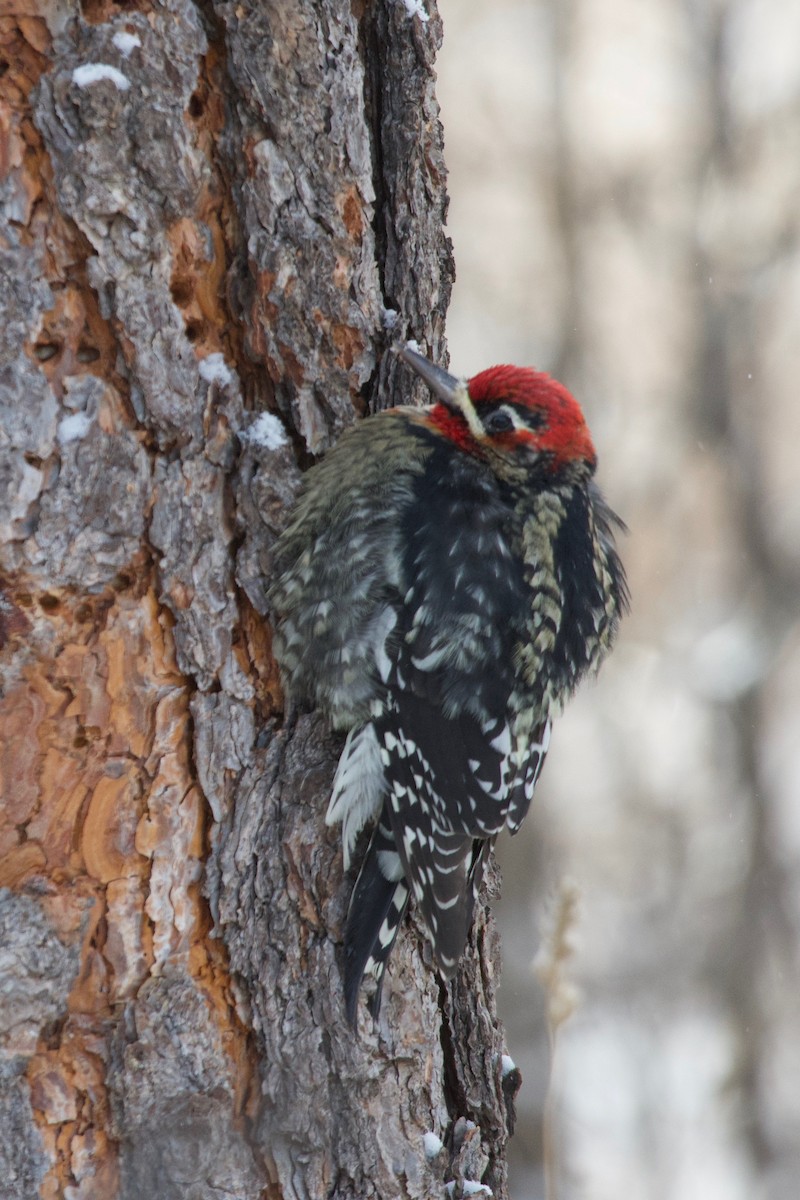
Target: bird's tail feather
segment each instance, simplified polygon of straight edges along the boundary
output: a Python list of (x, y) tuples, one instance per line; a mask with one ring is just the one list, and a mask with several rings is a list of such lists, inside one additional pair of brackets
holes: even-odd
[(351, 897), (345, 933), (345, 954), (344, 987), (346, 1016), (352, 1028), (356, 1029), (359, 992), (363, 976), (369, 973), (375, 980), (375, 992), (369, 1004), (371, 1014), (376, 1020), (380, 1007), (384, 973), (408, 900), (409, 894), (386, 812), (376, 825)]

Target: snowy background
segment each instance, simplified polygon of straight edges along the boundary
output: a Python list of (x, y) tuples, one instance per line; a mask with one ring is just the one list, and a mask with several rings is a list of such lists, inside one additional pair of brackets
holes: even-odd
[[(558, 725), (532, 817), (515, 840), (503, 839), (504, 1011), (511, 1053), (524, 1072), (511, 1180), (513, 1200), (543, 1200), (547, 1159), (551, 1200), (796, 1200), (800, 1193), (800, 315), (800, 4), (769, 0), (440, 0), (446, 35), (439, 70), (458, 279), (448, 323), (452, 370), (467, 375), (498, 361), (534, 364), (559, 376), (584, 403), (600, 454), (600, 482), (631, 530), (623, 547), (634, 603), (614, 658)], [(576, 1007), (559, 1031), (550, 1081), (546, 990), (533, 968), (563, 943), (574, 950), (549, 998)], [(564, 898), (578, 895), (566, 936), (542, 935), (569, 915)]]

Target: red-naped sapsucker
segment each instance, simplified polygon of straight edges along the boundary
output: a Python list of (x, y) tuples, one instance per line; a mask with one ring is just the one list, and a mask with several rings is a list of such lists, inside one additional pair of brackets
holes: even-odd
[(291, 698), (318, 706), (347, 737), (335, 777), (327, 822), (342, 822), (345, 867), (350, 865), (360, 829), (375, 823), (351, 898), (345, 938), (345, 1002), (349, 1021), (355, 1025), (360, 984), (366, 972), (377, 979), (370, 1010), (377, 1017), (383, 973), (410, 895), (420, 909), (441, 974), (451, 978), (465, 945), (486, 857), (503, 826), (515, 833), (527, 811), (547, 749), (552, 719), (586, 673), (595, 671), (614, 640), (627, 597), (624, 572), (614, 547), (613, 530), (620, 524), (594, 484), (595, 450), (580, 407), (563, 385), (532, 369), (495, 366), (466, 381), (456, 379), (410, 348), (398, 354), (426, 382), (437, 401), (428, 408), (394, 408), (355, 425), (306, 477), (297, 506), (275, 549), (276, 580), (269, 595), (275, 622), (275, 651)]

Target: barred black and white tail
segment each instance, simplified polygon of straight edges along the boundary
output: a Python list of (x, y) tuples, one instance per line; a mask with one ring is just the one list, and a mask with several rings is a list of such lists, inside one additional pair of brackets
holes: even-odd
[(469, 714), (447, 719), (439, 708), (417, 697), (411, 705), (402, 693), (391, 693), (375, 720), (348, 735), (336, 776), (327, 821), (342, 822), (345, 866), (349, 866), (360, 828), (378, 816), (350, 902), (345, 937), (345, 1001), (348, 1020), (355, 1029), (360, 986), (364, 976), (372, 976), (376, 986), (369, 1006), (374, 1018), (379, 1013), (384, 974), (409, 898), (413, 899), (427, 927), (436, 962), (445, 979), (453, 976), (467, 939), (478, 889), (495, 837), (505, 824), (515, 832), (527, 809), (549, 742), (549, 722), (531, 726), (523, 720), (515, 730), (501, 718), (480, 720)]

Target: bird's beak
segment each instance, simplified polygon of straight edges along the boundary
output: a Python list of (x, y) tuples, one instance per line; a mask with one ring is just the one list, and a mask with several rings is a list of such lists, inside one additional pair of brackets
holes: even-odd
[(466, 390), (465, 382), (451, 375), (416, 351), (404, 346), (396, 348), (395, 352), (428, 386), (433, 394), (450, 409), (463, 415), (464, 408), (463, 397)]

